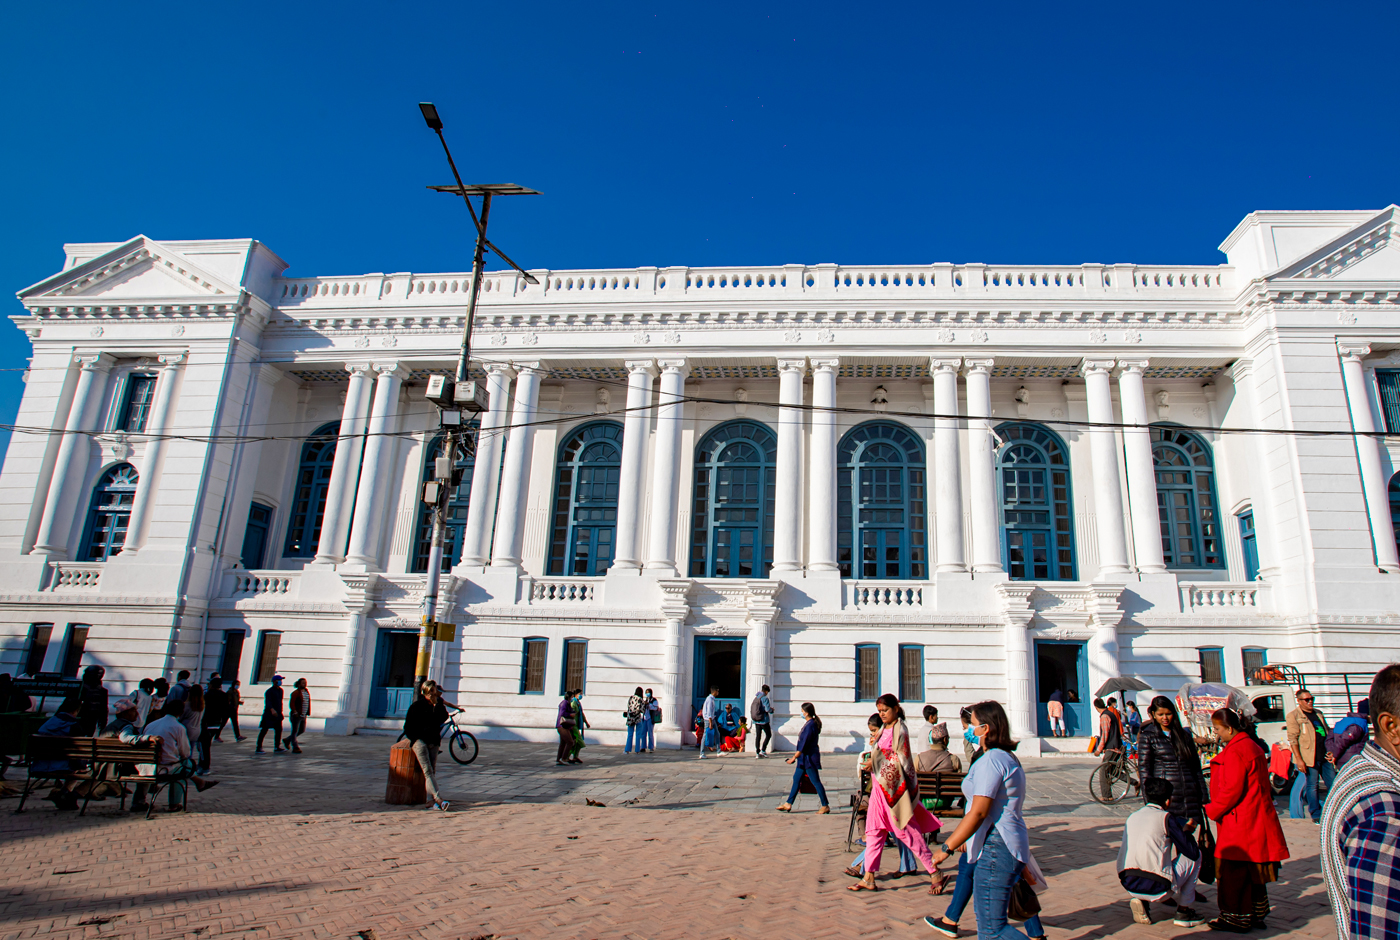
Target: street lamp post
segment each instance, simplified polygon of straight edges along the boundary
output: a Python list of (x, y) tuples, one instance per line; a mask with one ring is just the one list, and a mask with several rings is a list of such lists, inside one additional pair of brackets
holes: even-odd
[[(490, 250), (521, 274), (528, 283), (537, 284), (538, 280), (517, 265), (486, 238), (487, 228), (493, 197), (499, 195), (533, 195), (539, 192), (512, 184), (464, 184), (443, 134), (443, 124), (435, 106), (427, 101), (419, 105), (427, 126), (437, 134), (453, 173), (455, 184), (428, 187), (436, 191), (460, 195), (470, 213), (476, 233), (471, 285), (460, 352), (455, 372), (455, 381), (449, 385), (443, 376), (433, 376), (429, 383), (428, 396), (440, 409), (440, 424), (443, 434), (442, 456), (434, 461), (434, 479), (424, 484), (422, 499), (432, 507), (433, 528), (422, 611), (420, 640), (415, 674), (415, 695), (427, 679), (431, 662), (433, 640), (438, 637), (436, 620), (438, 595), (446, 532), (447, 503), (453, 488), (461, 483), (457, 467), (459, 439), (466, 456), (474, 454), (475, 442), (471, 428), (461, 420), (463, 411), (480, 413), (487, 406), (484, 391), (468, 380), (472, 330), (484, 269), (484, 254)], [(473, 195), (481, 196), (482, 201), (480, 215), (470, 200)]]

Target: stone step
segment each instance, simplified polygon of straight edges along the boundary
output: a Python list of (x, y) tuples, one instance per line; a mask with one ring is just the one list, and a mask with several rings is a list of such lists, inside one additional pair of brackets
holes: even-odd
[(1093, 758), (1089, 751), (1091, 737), (1051, 737), (1039, 737), (1041, 757), (1067, 757)]

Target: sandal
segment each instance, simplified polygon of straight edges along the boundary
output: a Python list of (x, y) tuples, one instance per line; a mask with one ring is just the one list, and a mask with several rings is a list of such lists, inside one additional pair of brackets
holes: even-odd
[(853, 866), (849, 866), (844, 869), (844, 874), (850, 877), (860, 879), (864, 878), (864, 873)]
[(863, 890), (872, 891), (877, 891), (881, 890), (874, 882), (873, 877), (869, 880), (863, 878), (854, 884), (849, 886), (847, 890), (854, 891), (859, 891)]
[(949, 879), (947, 875), (943, 875), (931, 881), (931, 883), (928, 891), (928, 895), (939, 896), (943, 893)]

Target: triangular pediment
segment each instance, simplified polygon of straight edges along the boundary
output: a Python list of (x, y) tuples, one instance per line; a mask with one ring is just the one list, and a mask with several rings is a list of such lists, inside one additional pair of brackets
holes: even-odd
[(1392, 205), (1378, 215), (1265, 277), (1270, 281), (1288, 279), (1362, 281), (1400, 280), (1400, 234), (1396, 231), (1400, 223), (1400, 207)]
[(124, 302), (146, 300), (166, 302), (184, 300), (211, 300), (221, 295), (230, 300), (239, 294), (239, 289), (174, 249), (143, 236), (138, 237), (21, 291), (18, 297), (25, 302), (74, 300)]

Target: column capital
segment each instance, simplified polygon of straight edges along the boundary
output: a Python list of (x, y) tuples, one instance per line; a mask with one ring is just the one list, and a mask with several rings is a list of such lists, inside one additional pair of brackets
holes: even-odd
[(988, 358), (972, 359), (964, 359), (964, 369), (969, 374), (988, 374), (996, 361), (992, 358)]
[(368, 373), (373, 367), (372, 362), (367, 361), (360, 361), (348, 362), (344, 364), (344, 369), (352, 375)]
[(1092, 374), (1106, 374), (1111, 373), (1115, 365), (1115, 361), (1111, 359), (1091, 359), (1087, 358), (1082, 361), (1080, 370), (1080, 374), (1086, 377)]
[(543, 370), (540, 361), (537, 360), (533, 361), (517, 361), (510, 363), (511, 367), (515, 370), (517, 375), (534, 375), (543, 374)]
[(936, 375), (940, 373), (956, 375), (962, 364), (962, 358), (934, 358), (930, 360), (930, 375)]
[(1371, 353), (1371, 348), (1369, 344), (1351, 343), (1340, 341), (1337, 344), (1337, 349), (1343, 360), (1354, 360), (1359, 362)]
[(80, 366), (83, 371), (106, 372), (110, 370), (115, 363), (115, 358), (108, 353), (83, 353), (75, 355), (73, 361)]
[(628, 360), (624, 362), (625, 367), (630, 375), (638, 373), (645, 373), (654, 378), (658, 373), (656, 361), (651, 359), (643, 360)]
[(1117, 364), (1121, 374), (1137, 374), (1142, 375), (1149, 365), (1150, 360), (1145, 358), (1139, 359), (1118, 359)]
[(807, 370), (807, 362), (806, 358), (777, 358), (776, 363), (779, 374), (789, 373), (787, 374), (796, 373), (799, 375), (805, 375)]
[(274, 365), (269, 363), (265, 363), (260, 366), (257, 372), (257, 380), (262, 383), (270, 385), (274, 384), (279, 381), (283, 376), (281, 369)]
[(373, 362), (372, 369), (378, 374), (379, 378), (388, 378), (390, 377), (402, 380), (407, 378), (409, 374), (408, 370), (398, 361), (389, 361), (385, 362)]
[(678, 373), (684, 377), (689, 375), (690, 367), (686, 359), (681, 358), (679, 359), (660, 359), (656, 360), (656, 364), (662, 372), (675, 374)]
[(490, 375), (504, 375), (507, 381), (517, 375), (516, 370), (510, 363), (502, 362), (490, 362), (484, 364), (485, 371)]
[(1254, 360), (1247, 358), (1239, 358), (1227, 371), (1233, 381), (1237, 382), (1253, 375), (1255, 365)]
[(826, 372), (838, 372), (840, 364), (840, 357), (829, 357), (827, 358), (811, 358), (810, 365), (813, 373)]
[(165, 370), (174, 370), (188, 358), (187, 352), (182, 351), (177, 353), (160, 354), (157, 359)]

